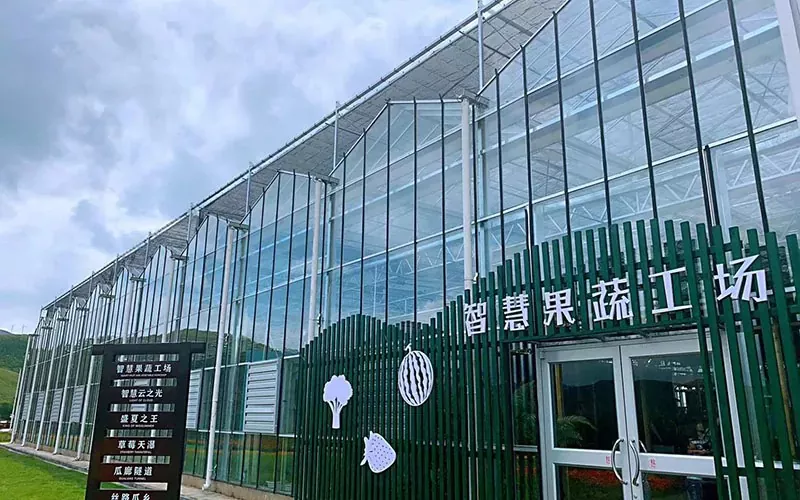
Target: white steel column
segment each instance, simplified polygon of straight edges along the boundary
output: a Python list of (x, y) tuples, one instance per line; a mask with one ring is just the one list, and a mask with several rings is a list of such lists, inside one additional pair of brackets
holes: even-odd
[(778, 20), (789, 83), (791, 96), (790, 103), (790, 113), (796, 115), (800, 114), (800, 37), (798, 33), (800, 29), (800, 5), (797, 0), (774, 0)]
[(53, 335), (55, 342), (50, 342), (50, 361), (45, 389), (43, 396), (42, 414), (39, 426), (35, 449), (38, 451), (40, 449), (47, 411), (47, 407), (52, 380), (53, 370), (55, 362), (55, 349), (58, 344), (60, 344), (66, 321), (62, 318), (56, 318), (57, 324), (53, 331)]
[(469, 116), (470, 114), (470, 106), (469, 101), (466, 97), (462, 97), (461, 102), (461, 136), (462, 158), (462, 212), (463, 234), (464, 274), (464, 289), (467, 290), (471, 289), (474, 274), (472, 258), (473, 253), (472, 246), (472, 237), (471, 233), (472, 225), (472, 202), (470, 186), (471, 186), (471, 164), (470, 160), (471, 142), (471, 132)]
[[(74, 313), (74, 322), (71, 321), (71, 332), (69, 335), (69, 350), (67, 366), (60, 404), (55, 444), (53, 454), (59, 454), (60, 445), (64, 415), (66, 407), (66, 402), (67, 389), (72, 379), (72, 370), (75, 348), (80, 335), (83, 331), (85, 326), (87, 307), (76, 307)], [(80, 318), (76, 317), (80, 312)]]
[[(130, 332), (131, 317), (131, 308), (133, 300), (129, 289), (126, 289), (124, 293), (124, 299), (123, 320), (128, 324), (123, 326), (123, 329), (121, 341), (123, 344), (127, 343), (128, 336)], [(128, 276), (128, 288), (132, 285), (134, 286), (134, 296), (135, 294), (135, 284), (131, 279), (130, 273)]]
[(485, 81), (484, 74), (484, 59), (483, 36), (483, 0), (477, 0), (477, 27), (478, 49), (478, 67), (479, 89), (483, 87)]
[[(85, 440), (87, 421), (90, 408), (89, 407), (91, 399), (91, 387), (96, 367), (96, 356), (92, 355), (90, 347), (89, 354), (90, 358), (88, 375), (84, 392), (84, 399), (82, 407), (80, 428), (75, 460), (80, 460)], [(97, 306), (101, 308), (100, 314), (97, 315), (100, 319), (104, 336), (107, 331), (109, 317), (110, 317), (113, 295), (100, 293), (97, 299), (104, 299), (103, 304), (98, 300)], [(102, 328), (94, 327), (92, 333), (92, 344), (96, 344), (98, 339), (98, 335)]]
[(138, 334), (138, 321), (141, 310), (142, 303), (141, 302), (145, 280), (144, 276), (139, 277), (129, 277), (129, 281), (133, 283), (134, 288), (129, 309), (131, 314), (129, 320), (126, 337), (122, 343), (126, 343), (131, 340), (132, 335)]
[[(37, 346), (35, 349), (34, 372), (31, 385), (31, 399), (27, 409), (27, 416), (22, 438), (21, 445), (24, 446), (26, 442), (28, 431), (31, 421), (32, 416), (34, 416), (33, 409), (35, 405), (34, 402), (33, 397), (36, 391), (36, 387), (39, 369), (40, 354), (46, 344), (45, 336), (42, 332), (46, 330), (52, 331), (51, 327), (47, 326), (48, 327), (40, 327), (40, 331), (38, 339)], [(44, 318), (41, 322), (45, 322)]]
[(167, 298), (166, 311), (167, 319), (162, 334), (161, 343), (169, 343), (169, 332), (173, 325), (173, 315), (171, 310), (173, 303), (173, 287), (175, 284), (175, 278), (178, 266), (178, 260), (172, 255), (170, 256), (171, 264), (171, 268), (167, 290)]
[(210, 420), (205, 480), (203, 486), (204, 490), (210, 488), (213, 469), (213, 461), (215, 453), (216, 425), (218, 409), (222, 359), (225, 335), (229, 325), (228, 300), (230, 281), (231, 256), (235, 229), (229, 224), (227, 230), (226, 246), (223, 269), (222, 294), (220, 308), (220, 325), (218, 336), (212, 392), (212, 400)]
[(21, 374), (18, 381), (18, 386), (16, 396), (14, 402), (14, 411), (12, 417), (12, 426), (10, 443), (14, 443), (16, 437), (21, 414), (20, 405), (24, 403), (24, 390), (31, 351), (31, 345), (36, 335), (29, 335), (27, 340), (26, 351)]
[(321, 180), (315, 180), (314, 199), (313, 237), (311, 272), (309, 313), (308, 318), (308, 338), (305, 340), (309, 341), (315, 337), (316, 333), (316, 314), (319, 265), (318, 266), (319, 257), (321, 214), (322, 184)]

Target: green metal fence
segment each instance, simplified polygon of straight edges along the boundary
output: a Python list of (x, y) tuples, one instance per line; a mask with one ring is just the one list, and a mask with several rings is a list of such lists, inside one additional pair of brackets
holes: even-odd
[[(800, 475), (797, 470), (800, 431), (799, 306), (795, 291), (800, 279), (800, 250), (796, 234), (779, 243), (775, 234), (731, 229), (725, 238), (722, 228), (666, 222), (661, 228), (656, 220), (581, 232), (519, 253), (443, 309), (431, 323), (388, 325), (377, 319), (359, 315), (346, 318), (326, 329), (302, 349), (295, 497), (308, 499), (407, 498), (538, 498), (537, 454), (514, 452), (510, 350), (524, 344), (637, 335), (643, 337), (693, 329), (698, 335), (706, 387), (708, 422), (713, 441), (724, 445), (714, 447), (719, 497), (741, 498), (744, 483), (751, 497), (793, 499), (800, 496)], [(415, 408), (404, 403), (397, 389), (397, 372), (408, 345), (429, 355), (436, 376), (430, 400)], [(598, 287), (614, 278), (627, 280), (630, 317), (597, 321)], [(381, 434), (397, 451), (396, 463), (384, 473), (374, 474), (360, 463), (364, 453), (364, 439), (371, 431)], [(342, 412), (341, 429), (331, 429), (331, 411), (322, 400), (324, 383), (342, 373), (352, 382), (353, 396)], [(571, 322), (545, 324), (554, 292), (570, 290)], [(509, 329), (504, 315), (511, 314), (502, 299), (527, 293), (526, 328)], [(465, 304), (486, 303), (486, 331), (470, 336), (465, 325)], [(738, 419), (740, 439), (734, 439), (734, 421)], [(732, 408), (726, 395), (734, 393), (737, 406)], [(670, 285), (663, 273), (672, 270)]]

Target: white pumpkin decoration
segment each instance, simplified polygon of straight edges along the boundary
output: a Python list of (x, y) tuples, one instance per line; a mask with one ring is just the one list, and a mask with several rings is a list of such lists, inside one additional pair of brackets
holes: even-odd
[(432, 365), (428, 356), (424, 353), (420, 351), (412, 351), (410, 343), (405, 349), (407, 352), (401, 363), (398, 373), (398, 387), (402, 398), (409, 405), (415, 407), (422, 405), (429, 397), (433, 388), (434, 377)]

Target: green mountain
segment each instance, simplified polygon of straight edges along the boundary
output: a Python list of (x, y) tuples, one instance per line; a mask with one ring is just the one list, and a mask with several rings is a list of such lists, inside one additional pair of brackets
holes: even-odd
[(15, 335), (0, 335), (0, 368), (4, 368), (19, 373), (22, 369), (27, 343), (27, 336)]
[(15, 395), (18, 374), (22, 369), (27, 343), (27, 337), (8, 334), (0, 335), (0, 420), (9, 418)]

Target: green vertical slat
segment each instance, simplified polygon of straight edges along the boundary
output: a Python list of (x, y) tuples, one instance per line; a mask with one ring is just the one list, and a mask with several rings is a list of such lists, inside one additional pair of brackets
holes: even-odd
[(452, 312), (454, 308), (454, 303), (448, 303), (444, 309), (445, 328), (442, 332), (445, 336), (445, 353), (444, 357), (447, 368), (447, 411), (445, 419), (448, 424), (448, 432), (447, 436), (449, 456), (448, 462), (449, 476), (449, 491), (451, 498), (461, 498), (459, 484), (459, 458), (457, 454), (458, 435), (457, 404), (456, 398), (459, 393), (454, 379), (456, 367), (455, 362), (455, 347), (453, 343), (454, 335), (454, 325)]
[[(426, 466), (427, 476), (427, 486), (425, 490), (426, 495), (435, 497), (438, 485), (438, 457), (436, 441), (437, 419), (439, 411), (436, 402), (436, 398), (439, 387), (434, 386), (432, 396), (429, 400), (432, 404), (426, 409), (427, 419), (425, 427)], [(434, 336), (435, 325), (432, 320), (429, 324), (425, 325), (424, 334), (425, 353), (431, 358), (433, 366), (436, 366), (436, 356), (434, 346), (435, 341)]]
[[(408, 429), (409, 422), (408, 418), (411, 410), (404, 402), (400, 396), (396, 383), (394, 387), (396, 399), (398, 407), (398, 415), (401, 416), (400, 423), (399, 433), (401, 456), (403, 461), (400, 465), (399, 474), (402, 486), (400, 498), (408, 498), (413, 494), (410, 490), (409, 468), (413, 462), (409, 460), (408, 445)], [(408, 324), (406, 321), (402, 327), (398, 329), (397, 335), (396, 363), (393, 369), (397, 372), (405, 354), (404, 348), (408, 343), (409, 339), (408, 332)]]
[(609, 235), (610, 249), (612, 260), (613, 272), (616, 277), (622, 277), (623, 273), (622, 261), (621, 257), (622, 255), (620, 246), (619, 227), (616, 223), (610, 226)]
[[(331, 425), (332, 421), (332, 416), (327, 429), (329, 452), (327, 455), (328, 479), (327, 485), (329, 498), (337, 499), (341, 489), (337, 486), (339, 481), (337, 481), (339, 464), (344, 463), (338, 455), (339, 451), (338, 444), (338, 436), (341, 430), (334, 430)], [(342, 332), (344, 324), (344, 320), (340, 320), (331, 332), (330, 346), (330, 364), (327, 378), (335, 374), (340, 374), (340, 346), (343, 335)]]
[(463, 431), (463, 422), (467, 417), (463, 404), (464, 390), (463, 382), (465, 377), (463, 373), (464, 365), (460, 362), (463, 352), (458, 317), (460, 304), (456, 301), (451, 301), (449, 306), (450, 326), (450, 340), (452, 348), (452, 368), (451, 381), (453, 392), (453, 412), (451, 416), (454, 422), (453, 447), (453, 454), (455, 461), (454, 473), (455, 479), (454, 498), (459, 499), (466, 498), (464, 483), (466, 477), (464, 449), (466, 442), (466, 437)]
[[(793, 484), (793, 463), (790, 442), (789, 423), (781, 403), (784, 401), (780, 381), (780, 367), (777, 355), (779, 348), (773, 336), (772, 322), (770, 318), (768, 303), (764, 302), (756, 305), (756, 313), (762, 326), (761, 333), (764, 348), (762, 352), (766, 366), (768, 384), (765, 388), (771, 393), (766, 408), (772, 407), (769, 413), (772, 418), (772, 426), (769, 425), (768, 417), (763, 410), (757, 415), (761, 440), (773, 439), (768, 433), (770, 428), (773, 428), (783, 466), (780, 472), (784, 485)], [(767, 233), (767, 256), (769, 271), (773, 278), (772, 288), (777, 309), (786, 310), (785, 297), (776, 237), (774, 233)], [(748, 308), (742, 305), (742, 321), (745, 325), (745, 333), (747, 352), (747, 357), (757, 360), (758, 353), (755, 343), (752, 322), (748, 321), (744, 310)], [(777, 492), (778, 486), (775, 480), (773, 457), (772, 453), (764, 456), (762, 451), (767, 486)], [(747, 232), (749, 247), (748, 255), (760, 255), (760, 245), (757, 231), (753, 230)], [(797, 498), (797, 492), (792, 488), (785, 489), (782, 496), (790, 500)], [(765, 268), (759, 260), (753, 264), (752, 269)], [(760, 385), (760, 379), (754, 380), (752, 386)], [(778, 313), (778, 328), (780, 328), (780, 311)], [(773, 447), (761, 446), (771, 452)], [(788, 328), (788, 314), (786, 324)]]
[(533, 249), (530, 261), (532, 265), (529, 276), (527, 280), (533, 292), (533, 306), (536, 313), (537, 322), (534, 331), (536, 336), (544, 337), (545, 333), (543, 322), (543, 296), (542, 292), (543, 286), (541, 275), (540, 254), (538, 245)]
[[(379, 362), (379, 346), (381, 331), (381, 321), (373, 317), (372, 331), (371, 358), (370, 364), (371, 368), (370, 413), (368, 419), (370, 430), (380, 432), (380, 402), (379, 397), (380, 385)], [(368, 498), (378, 498), (381, 493), (379, 489), (378, 478), (368, 469), (368, 465), (364, 465), (364, 472), (368, 477), (370, 488)]]
[[(564, 276), (562, 271), (561, 258), (561, 246), (559, 240), (553, 240), (551, 245), (552, 255), (552, 269), (553, 267), (552, 281), (554, 290), (557, 291), (565, 289)], [(559, 329), (556, 327), (556, 332), (560, 334), (569, 334), (569, 325), (565, 325)]]
[[(328, 450), (326, 435), (326, 430), (330, 425), (329, 419), (330, 415), (325, 412), (321, 411), (318, 414), (317, 440), (319, 443), (317, 453), (316, 475), (315, 498), (321, 498), (328, 493), (323, 489), (327, 482), (327, 462), (326, 457)], [(329, 325), (320, 337), (319, 356), (319, 390), (323, 390), (328, 370), (328, 355), (329, 351), (328, 346), (332, 325)], [(316, 397), (320, 397), (319, 391)]]
[[(761, 337), (766, 349), (762, 351), (764, 358), (763, 373), (759, 364), (759, 349), (756, 343), (756, 333), (753, 328), (753, 317), (750, 303), (739, 301), (739, 307), (744, 343), (745, 357), (751, 381), (753, 404), (755, 412), (757, 432), (753, 440), (759, 443), (764, 461), (763, 474), (769, 498), (775, 498), (777, 487), (772, 447), (773, 439), (771, 428), (777, 432), (778, 444), (782, 457), (787, 441), (785, 419), (779, 418), (784, 415), (775, 415), (776, 411), (766, 412), (774, 401), (779, 401), (781, 396), (780, 386), (777, 382), (777, 367), (770, 319), (765, 303), (755, 307), (755, 316), (761, 319)], [(731, 234), (731, 258), (736, 259), (744, 257), (738, 231)], [(758, 234), (754, 231), (749, 234), (749, 255), (759, 255), (761, 245), (758, 240)], [(764, 372), (768, 373), (768, 383), (762, 386), (761, 382)], [(781, 472), (785, 479), (787, 471), (791, 483), (791, 465), (789, 469)], [(770, 427), (768, 413), (772, 413), (774, 425)], [(762, 267), (757, 259), (752, 270)], [(791, 464), (791, 452), (789, 452), (789, 463)], [(753, 454), (756, 451), (754, 442)]]
[[(389, 373), (393, 357), (392, 348), (392, 329), (388, 322), (384, 322), (383, 352), (383, 360), (381, 372), (383, 379), (382, 387), (383, 389), (383, 400), (384, 422), (382, 434), (393, 447), (396, 443), (392, 422), (394, 417), (392, 414), (393, 398), (394, 391), (390, 383), (392, 378)], [(386, 473), (381, 474), (381, 480), (384, 486), (385, 497), (390, 499), (394, 497), (396, 493), (396, 482), (393, 480), (396, 469), (393, 465)]]
[[(414, 409), (415, 417), (415, 436), (414, 440), (416, 445), (414, 453), (415, 469), (416, 498), (425, 498), (425, 492), (429, 491), (427, 479), (428, 475), (425, 460), (427, 452), (427, 446), (424, 440), (424, 429), (427, 425), (426, 412), (430, 404), (430, 400), (426, 404)], [(425, 347), (423, 341), (423, 329), (419, 324), (415, 324), (413, 333), (414, 343), (414, 348), (425, 351)]]
[[(565, 236), (563, 239), (564, 273), (564, 289), (570, 289), (575, 293), (576, 286), (575, 285), (575, 277), (573, 269), (573, 255), (572, 240), (570, 236)], [(567, 325), (566, 331), (570, 334), (573, 334), (579, 331), (579, 325)]]
[[(777, 488), (774, 469), (772, 444), (774, 440), (771, 434), (766, 410), (777, 394), (780, 398), (780, 391), (779, 386), (776, 394), (774, 384), (762, 385), (763, 373), (759, 364), (758, 355), (759, 349), (756, 343), (756, 334), (753, 328), (750, 304), (739, 300), (740, 317), (744, 344), (745, 360), (751, 383), (751, 395), (755, 417), (754, 424), (758, 431), (753, 440), (758, 442), (764, 464), (762, 473), (767, 493), (769, 498), (776, 498)], [(759, 314), (758, 309), (766, 313), (762, 308), (757, 308), (755, 316), (761, 316), (762, 320), (762, 338), (766, 346), (764, 372), (775, 373), (775, 364), (769, 362), (771, 350), (774, 358), (773, 342), (771, 338), (770, 321), (768, 315)], [(731, 233), (731, 259), (737, 259), (743, 257), (742, 247), (738, 232)], [(758, 255), (760, 245), (757, 234), (753, 233), (750, 243), (753, 246), (748, 253)], [(745, 400), (741, 400), (741, 404), (747, 407), (749, 403)], [(755, 442), (752, 453), (756, 452)], [(755, 267), (760, 267), (757, 261)]]
[(535, 315), (531, 300), (533, 297), (531, 296), (530, 289), (522, 286), (523, 281), (522, 278), (522, 261), (523, 255), (518, 253), (513, 256), (513, 264), (512, 268), (509, 272), (509, 277), (513, 272), (513, 281), (516, 285), (513, 289), (513, 293), (518, 294), (526, 293), (529, 305), (527, 318), (528, 322), (528, 328), (522, 332), (518, 331), (513, 334), (514, 340), (524, 336), (529, 336), (532, 328), (535, 323)]
[(573, 288), (573, 298), (572, 302), (574, 309), (572, 317), (577, 322), (576, 329), (580, 332), (581, 330), (585, 334), (592, 334), (588, 328), (589, 322), (589, 317), (587, 293), (588, 293), (586, 279), (586, 264), (584, 256), (583, 232), (575, 232), (575, 239), (574, 247), (575, 255), (575, 262), (577, 266), (577, 287)]
[[(303, 414), (305, 440), (306, 446), (305, 446), (303, 459), (301, 463), (302, 467), (300, 477), (302, 487), (302, 491), (299, 498), (304, 499), (309, 498), (309, 493), (310, 479), (312, 475), (311, 470), (311, 461), (313, 457), (315, 438), (313, 434), (314, 430), (313, 426), (314, 422), (313, 418), (317, 413), (312, 405), (311, 396), (312, 392), (315, 387), (314, 382), (314, 375), (317, 371), (315, 365), (315, 361), (314, 357), (316, 340), (312, 339), (305, 347), (306, 353), (306, 387), (304, 399), (306, 404), (306, 408)], [(259, 455), (260, 453), (260, 442), (259, 444)]]
[[(432, 483), (430, 492), (434, 497), (439, 498), (440, 494), (441, 452), (438, 442), (441, 431), (441, 391), (442, 389), (441, 384), (435, 387), (430, 397), (432, 404), (430, 413), (429, 448), (431, 455), (431, 461)], [(431, 359), (434, 370), (441, 372), (439, 364), (437, 344), (438, 340), (437, 330), (439, 326), (435, 318), (431, 318), (428, 330), (428, 340), (429, 350), (428, 354)]]
[[(417, 433), (419, 445), (416, 455), (416, 459), (419, 463), (418, 478), (418, 486), (419, 498), (427, 498), (431, 491), (430, 472), (431, 465), (430, 460), (430, 448), (428, 440), (430, 425), (432, 399), (429, 398), (425, 405), (416, 408), (418, 415), (418, 422)], [(427, 325), (423, 324), (417, 325), (416, 341), (417, 345), (415, 348), (424, 352), (430, 357), (430, 352), (429, 345), (427, 341)], [(435, 384), (433, 390), (436, 390)]]
[[(551, 266), (550, 245), (546, 242), (541, 244), (541, 267), (540, 265), (542, 285), (543, 290), (550, 292), (556, 291), (553, 282), (551, 271)], [(552, 323), (546, 327), (543, 326), (544, 335), (553, 336), (556, 332), (556, 327), (554, 323)]]
[[(613, 263), (609, 257), (609, 250), (608, 231), (606, 227), (599, 227), (597, 231), (598, 237), (598, 247), (597, 251), (599, 262), (599, 280), (607, 281), (610, 280), (615, 271), (612, 269)], [(615, 326), (607, 321), (598, 321), (593, 317), (593, 322), (595, 326), (596, 330), (610, 330)]]
[[(332, 488), (334, 498), (341, 500), (345, 499), (348, 492), (347, 486), (341, 484), (346, 477), (351, 464), (348, 462), (346, 440), (348, 412), (353, 409), (346, 406), (341, 413), (340, 429), (336, 430), (332, 430), (332, 444), (334, 451), (334, 457), (332, 470), (332, 474), (339, 477), (339, 483)], [(349, 332), (350, 317), (345, 317), (340, 322), (340, 327), (334, 340), (335, 344), (334, 361), (334, 374), (343, 375), (352, 383), (351, 374), (346, 371), (346, 364), (345, 357), (347, 340)]]
[(608, 244), (607, 229), (604, 227), (599, 227), (597, 231), (598, 239), (599, 277), (603, 280), (608, 280), (611, 276), (611, 271), (608, 256)]
[[(476, 358), (480, 364), (480, 377), (476, 377), (476, 391), (480, 397), (476, 411), (480, 411), (485, 418), (481, 418), (479, 424), (479, 480), (482, 486), (485, 498), (492, 498), (494, 484), (491, 480), (490, 458), (491, 420), (491, 412), (486, 410), (492, 407), (488, 394), (490, 384), (488, 362), (488, 350), (487, 346), (489, 330), (487, 317), (487, 332), (473, 337), (476, 343)], [(489, 312), (494, 310), (495, 305), (490, 302), (487, 290), (487, 278), (481, 278), (478, 299), (487, 302), (487, 316)]]
[[(663, 261), (661, 237), (659, 223), (658, 219), (651, 219), (649, 224), (651, 236), (653, 268), (659, 271), (664, 270)], [(656, 302), (658, 304), (664, 304), (664, 291), (663, 284), (659, 283), (655, 288)], [(659, 318), (654, 318), (657, 322)]]
[[(737, 333), (732, 300), (728, 298), (720, 302), (723, 313), (723, 320), (731, 361), (731, 371), (737, 401), (747, 401), (747, 387), (745, 386), (741, 361), (741, 353)], [(739, 428), (744, 456), (745, 473), (747, 480), (748, 488), (752, 491), (757, 491), (757, 481), (753, 454), (746, 451), (753, 449), (753, 440), (747, 412), (747, 405), (736, 405), (740, 424)], [(713, 227), (712, 232), (712, 241), (714, 257), (717, 263), (726, 262), (724, 243), (720, 227)], [(741, 255), (741, 243), (737, 230), (733, 227), (730, 232), (732, 256)]]
[(390, 470), (393, 487), (393, 497), (399, 500), (401, 497), (402, 486), (401, 477), (401, 473), (403, 465), (401, 451), (402, 453), (402, 441), (400, 435), (402, 420), (402, 416), (401, 409), (398, 404), (397, 375), (397, 369), (399, 365), (398, 353), (402, 353), (402, 347), (398, 342), (403, 340), (399, 333), (398, 325), (392, 325), (390, 328), (389, 340), (391, 349), (389, 359), (390, 361), (387, 367), (387, 375), (390, 398), (391, 416), (392, 425), (391, 430), (392, 444), (396, 451), (397, 455), (397, 460)]
[[(712, 378), (710, 354), (708, 350), (705, 321), (700, 311), (702, 307), (702, 300), (698, 282), (694, 244), (689, 223), (685, 222), (681, 224), (681, 232), (684, 248), (688, 248), (687, 254), (687, 281), (690, 299), (693, 309), (693, 314), (697, 322), (697, 333), (703, 371), (703, 378), (705, 386), (705, 401), (708, 412), (707, 426), (711, 434), (712, 443), (720, 443), (717, 430), (718, 414), (716, 400), (718, 392)], [(715, 469), (715, 476), (718, 494), (719, 498), (724, 498), (725, 489), (723, 480), (722, 447), (718, 445), (712, 447)], [(708, 253), (699, 257), (708, 261)]]
[(396, 498), (400, 499), (409, 497), (409, 493), (404, 489), (406, 485), (405, 474), (407, 463), (405, 455), (405, 441), (404, 437), (405, 425), (405, 417), (407, 413), (404, 403), (400, 400), (395, 378), (404, 354), (405, 328), (405, 323), (393, 325), (393, 362), (391, 368), (393, 375), (393, 391), (395, 415), (395, 438), (396, 444), (394, 445), (397, 455), (397, 460), (392, 468), (395, 468), (395, 481), (397, 482), (396, 493)]
[(349, 331), (349, 342), (347, 354), (348, 370), (348, 379), (352, 379), (353, 395), (348, 405), (349, 415), (347, 431), (348, 463), (348, 477), (349, 483), (348, 490), (351, 500), (358, 497), (358, 470), (362, 454), (358, 445), (360, 439), (358, 426), (359, 420), (359, 398), (361, 391), (359, 348), (358, 334), (361, 315), (357, 314), (350, 318)]
[[(502, 446), (499, 450), (503, 457), (502, 467), (503, 481), (506, 498), (514, 498), (514, 480), (512, 418), (512, 403), (510, 386), (511, 376), (509, 354), (510, 345), (508, 333), (504, 328), (500, 330), (501, 334), (500, 342), (498, 346), (500, 358), (499, 379), (501, 399), (501, 421), (503, 425), (503, 431), (501, 439)], [(512, 263), (509, 259), (506, 264), (503, 294), (507, 295), (520, 293), (519, 287), (514, 284), (512, 274), (513, 270)]]
[[(313, 432), (311, 438), (313, 442), (313, 454), (309, 463), (308, 473), (310, 476), (310, 483), (307, 492), (307, 498), (318, 498), (318, 476), (321, 470), (319, 458), (321, 445), (323, 444), (320, 439), (321, 420), (324, 414), (322, 410), (313, 412)], [(314, 389), (318, 397), (320, 385), (320, 381), (323, 372), (321, 364), (321, 349), (325, 332), (323, 332), (315, 340), (314, 352), (313, 356), (314, 362)], [(315, 403), (314, 395), (310, 395), (310, 400)]]
[(540, 328), (541, 320), (540, 308), (542, 307), (541, 303), (541, 299), (536, 292), (536, 287), (532, 287), (531, 282), (530, 253), (525, 249), (518, 268), (521, 274), (517, 274), (516, 278), (521, 285), (521, 290), (529, 297), (529, 325), (527, 331), (519, 337), (529, 339), (535, 337)]
[(440, 311), (436, 316), (435, 321), (435, 326), (433, 330), (434, 338), (434, 350), (435, 360), (433, 365), (435, 370), (443, 375), (439, 390), (434, 392), (436, 399), (436, 431), (434, 444), (437, 457), (437, 482), (438, 498), (445, 498), (447, 476), (446, 471), (446, 454), (445, 444), (447, 428), (446, 415), (446, 398), (447, 398), (445, 377), (446, 378), (442, 348), (443, 315)]
[[(651, 261), (648, 255), (648, 245), (644, 221), (640, 220), (636, 222), (636, 229), (639, 254), (639, 261), (643, 273), (651, 268)], [(653, 324), (655, 320), (653, 314), (653, 294), (650, 280), (647, 279), (642, 282), (645, 312), (645, 322), (648, 324)], [(652, 265), (657, 271), (661, 270)]]
[[(341, 428), (333, 432), (333, 444), (336, 459), (334, 462), (333, 474), (338, 475), (340, 479), (346, 477), (346, 472), (350, 467), (350, 463), (348, 462), (346, 440), (348, 414), (351, 408), (346, 407), (342, 410), (341, 417)], [(335, 361), (335, 369), (334, 373), (346, 376), (350, 382), (352, 375), (346, 371), (346, 363), (345, 358), (347, 346), (347, 341), (349, 333), (350, 317), (346, 317), (340, 323), (341, 327), (335, 340), (336, 344)], [(347, 487), (338, 486), (333, 487), (335, 498), (341, 499), (345, 498), (348, 491)]]
[(735, 498), (741, 498), (739, 479), (738, 462), (733, 434), (730, 403), (727, 397), (729, 390), (725, 375), (726, 367), (723, 359), (721, 334), (718, 314), (716, 306), (716, 294), (713, 286), (713, 271), (712, 250), (707, 239), (705, 225), (699, 224), (697, 228), (698, 249), (701, 265), (701, 282), (712, 286), (703, 286), (705, 302), (707, 309), (709, 334), (712, 346), (713, 371), (718, 398), (717, 403), (720, 413), (720, 425), (726, 460), (726, 470), (729, 479), (728, 484), (731, 496)]
[[(391, 444), (392, 434), (390, 430), (390, 409), (389, 378), (387, 372), (389, 361), (389, 324), (382, 320), (381, 325), (381, 335), (379, 336), (380, 350), (380, 367), (379, 371), (380, 379), (380, 392), (381, 424), (379, 433), (387, 439)], [(379, 488), (385, 498), (392, 498), (393, 486), (391, 480), (391, 473), (383, 473), (378, 475), (377, 480), (379, 484)]]
[(489, 319), (489, 331), (487, 337), (487, 355), (489, 359), (489, 372), (490, 384), (489, 401), (491, 417), (489, 452), (491, 462), (492, 478), (495, 493), (502, 487), (501, 480), (502, 476), (500, 447), (502, 442), (501, 433), (502, 419), (501, 421), (500, 407), (501, 395), (499, 390), (497, 345), (499, 333), (503, 326), (504, 317), (496, 282), (496, 273), (490, 273), (488, 277), (489, 285), (488, 291), (492, 304), (497, 304), (496, 308), (490, 306)]
[(597, 241), (593, 230), (589, 230), (585, 231), (586, 237), (589, 286), (580, 306), (585, 313), (581, 313), (585, 318), (585, 322), (582, 326), (587, 332), (587, 336), (594, 328), (591, 320), (593, 313), (591, 310), (591, 300), (594, 287), (599, 282), (597, 265), (598, 265), (597, 251), (596, 249)]
[[(320, 438), (323, 444), (323, 451), (320, 458), (323, 465), (323, 472), (320, 478), (320, 491), (322, 491), (322, 498), (331, 498), (331, 492), (330, 487), (332, 479), (331, 474), (331, 461), (332, 448), (330, 443), (331, 417), (330, 413), (326, 412), (326, 418), (320, 432)], [(322, 355), (324, 368), (323, 377), (323, 386), (330, 379), (332, 368), (332, 352), (333, 344), (332, 340), (336, 334), (338, 325), (332, 324), (326, 332)]]
[[(471, 498), (476, 498), (478, 493), (477, 446), (476, 408), (475, 404), (477, 391), (474, 387), (476, 362), (474, 356), (474, 343), (467, 334), (464, 322), (464, 302), (459, 298), (459, 328), (461, 339), (463, 343), (462, 364), (466, 374), (465, 381), (465, 412), (462, 426), (469, 442), (464, 443), (467, 454), (467, 468), (469, 479), (468, 489), (471, 493)], [(469, 290), (465, 296), (465, 300), (470, 298)]]
[[(611, 257), (613, 270), (615, 277), (624, 278), (623, 273), (623, 269), (622, 256), (620, 248), (619, 228), (617, 224), (612, 224), (610, 227), (609, 236)], [(629, 319), (619, 319), (615, 325), (616, 329), (623, 329), (629, 326)], [(633, 295), (635, 288), (635, 276), (633, 277), (628, 276), (629, 295)]]
[[(800, 440), (800, 375), (798, 369), (797, 348), (795, 342), (795, 336), (792, 331), (789, 313), (789, 303), (784, 284), (780, 255), (776, 234), (771, 232), (766, 234), (767, 251), (770, 270), (773, 279), (772, 286), (775, 302), (774, 310), (777, 317), (780, 342), (790, 398), (786, 403), (790, 405), (793, 411), (794, 426), (793, 430), (795, 438)], [(794, 241), (787, 239), (787, 249), (791, 249), (791, 245), (793, 241), (796, 252), (796, 235)], [(796, 288), (795, 294), (799, 293)]]
[[(630, 292), (631, 310), (633, 313), (632, 324), (635, 326), (641, 325), (641, 318), (639, 298), (639, 291), (640, 285), (637, 270), (637, 261), (635, 255), (635, 250), (633, 242), (632, 227), (631, 223), (628, 221), (623, 224), (623, 230), (625, 250), (626, 261), (625, 265), (630, 287)], [(643, 281), (649, 281), (649, 269), (644, 265), (641, 269)]]
[(351, 459), (350, 467), (354, 471), (351, 475), (353, 498), (363, 498), (363, 483), (361, 479), (363, 475), (360, 464), (363, 455), (362, 442), (364, 419), (364, 401), (366, 390), (364, 377), (365, 373), (365, 363), (363, 355), (365, 343), (364, 336), (364, 316), (360, 314), (355, 317), (353, 328), (353, 335), (352, 356), (353, 360), (352, 371), (354, 379), (353, 384), (354, 394), (351, 402), (354, 419), (350, 433)]

